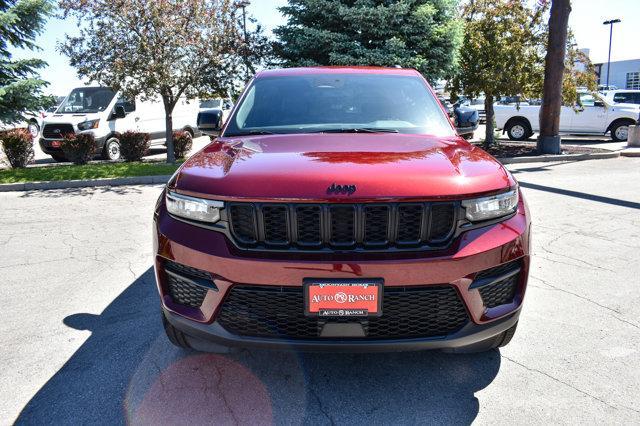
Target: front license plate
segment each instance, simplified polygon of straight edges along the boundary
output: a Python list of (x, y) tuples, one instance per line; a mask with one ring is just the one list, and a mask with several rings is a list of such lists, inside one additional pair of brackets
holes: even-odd
[(382, 312), (382, 299), (383, 279), (363, 279), (359, 280), (343, 279), (305, 279), (303, 283), (305, 299), (305, 315), (328, 318), (333, 317), (359, 317), (380, 316)]

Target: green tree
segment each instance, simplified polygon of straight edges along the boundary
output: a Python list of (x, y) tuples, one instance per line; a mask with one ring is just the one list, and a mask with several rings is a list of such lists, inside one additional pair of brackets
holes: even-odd
[[(597, 78), (593, 64), (585, 53), (578, 49), (571, 31), (569, 32), (566, 49), (566, 54), (562, 76), (562, 104), (568, 106), (576, 106), (577, 93), (579, 88), (584, 88), (591, 92), (597, 92)], [(544, 114), (541, 114), (541, 120), (544, 120)]]
[(129, 96), (140, 95), (144, 98), (161, 97), (164, 105), (165, 113), (167, 156), (168, 162), (175, 162), (172, 134), (172, 112), (179, 99), (183, 96), (190, 98), (215, 93), (226, 94), (235, 81), (246, 59), (254, 58), (251, 47), (246, 45), (257, 38), (253, 36), (244, 38), (237, 2), (230, 0), (60, 0), (60, 6), (66, 15), (75, 15), (82, 26), (80, 36), (68, 37), (59, 48), (68, 57), (80, 76), (111, 87)]
[(38, 50), (35, 41), (35, 37), (42, 32), (47, 19), (53, 11), (53, 6), (49, 0), (0, 0), (0, 122), (9, 123), (14, 123), (22, 120), (24, 113), (48, 107), (53, 103), (53, 98), (43, 95), (42, 90), (49, 84), (39, 77), (38, 71), (47, 65), (44, 61), (37, 59), (27, 59), (13, 60), (10, 52), (10, 48), (19, 48), (33, 50)]
[(432, 82), (451, 74), (457, 63), (457, 52), (461, 42), (462, 24), (457, 17), (458, 0), (357, 0), (289, 0), (289, 5), (279, 9), (288, 19), (287, 24), (276, 28), (274, 32), (278, 39), (274, 46), (275, 53), (286, 66), (339, 65), (356, 65), (399, 66), (417, 69)]
[(535, 3), (532, 7), (529, 0), (471, 0), (463, 7), (462, 14), (465, 23), (464, 40), (461, 52), (459, 72), (451, 82), (452, 93), (476, 97), (481, 94), (485, 94), (486, 126), (485, 147), (494, 144), (494, 101), (501, 96), (519, 96), (529, 97), (541, 93), (544, 71), (544, 54), (547, 31), (543, 16), (548, 6), (543, 2)]

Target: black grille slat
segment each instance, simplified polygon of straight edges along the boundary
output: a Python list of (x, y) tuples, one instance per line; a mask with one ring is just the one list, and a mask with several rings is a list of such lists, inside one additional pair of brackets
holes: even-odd
[[(301, 339), (318, 339), (323, 325), (318, 318), (304, 316), (303, 292), (301, 287), (282, 287), (241, 285), (233, 287), (224, 302), (217, 320), (225, 329), (233, 334), (258, 337)], [(460, 330), (468, 321), (467, 312), (456, 291), (452, 286), (393, 287), (384, 289), (382, 316), (361, 321), (369, 339), (395, 339), (445, 336)], [(349, 319), (335, 319), (328, 322), (349, 322)]]
[(307, 245), (319, 246), (322, 242), (321, 229), (321, 216), (322, 212), (320, 206), (297, 206), (296, 212), (297, 243), (302, 246)]
[(450, 234), (453, 228), (455, 217), (455, 208), (454, 204), (434, 204), (431, 208), (431, 217), (429, 233), (429, 241), (441, 241), (446, 239)]
[(275, 205), (271, 206), (267, 205), (262, 207), (264, 234), (265, 242), (268, 244), (273, 244), (278, 245), (289, 243), (288, 230), (287, 206), (279, 205)]
[(491, 308), (510, 303), (512, 302), (515, 296), (519, 277), (517, 274), (506, 279), (480, 288), (479, 290), (485, 306)]
[(241, 205), (230, 205), (230, 215), (232, 227), (232, 231), (237, 239), (238, 239), (243, 243), (247, 243), (251, 244), (257, 242), (257, 234), (255, 216), (255, 210), (252, 204), (245, 204)]
[(197, 278), (211, 280), (211, 273), (195, 268), (175, 262), (169, 261), (165, 261), (165, 268), (168, 270), (179, 274)]
[(423, 211), (424, 210), (423, 205), (419, 204), (413, 205), (402, 205), (398, 207), (398, 218), (397, 241), (400, 243), (418, 243), (420, 240), (421, 227)]
[(451, 202), (415, 203), (307, 204), (258, 203), (238, 203), (230, 203), (227, 217), (230, 223), (231, 234), (238, 246), (257, 249), (276, 250), (373, 250), (382, 251), (396, 248), (402, 250), (441, 248), (450, 242), (454, 234), (458, 204)]
[(42, 134), (44, 138), (51, 139), (62, 139), (66, 135), (75, 133), (72, 125), (67, 123), (61, 123), (59, 124), (46, 124), (43, 128)]
[(209, 272), (168, 260), (164, 261), (166, 284), (167, 290), (173, 301), (178, 304), (194, 308), (199, 308), (202, 304), (208, 290), (213, 288), (216, 292), (218, 290), (213, 283), (212, 277)]
[[(478, 287), (484, 304), (486, 308), (493, 308), (502, 305), (512, 303), (516, 295), (520, 278), (521, 260), (516, 260), (477, 273), (470, 288)], [(502, 277), (505, 277), (499, 281), (490, 283)]]
[(331, 245), (344, 246), (354, 245), (355, 241), (355, 210), (353, 206), (330, 206), (330, 219), (331, 235), (330, 241)]
[(383, 245), (388, 242), (388, 229), (390, 209), (389, 206), (381, 205), (374, 206), (364, 206), (364, 233), (363, 242), (366, 244), (376, 244)]

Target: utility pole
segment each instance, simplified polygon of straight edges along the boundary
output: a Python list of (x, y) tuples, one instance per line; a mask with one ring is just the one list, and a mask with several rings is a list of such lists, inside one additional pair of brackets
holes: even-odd
[(543, 92), (543, 102), (540, 112), (540, 133), (537, 144), (537, 148), (539, 153), (561, 154), (561, 139), (559, 135), (559, 126), (562, 103), (562, 86), (565, 63), (565, 55), (568, 33), (568, 21), (571, 10), (570, 0), (553, 0), (550, 13), (547, 52), (545, 59), (545, 70)]
[(603, 25), (610, 25), (609, 52), (608, 50), (607, 72), (606, 86), (606, 90), (609, 90), (610, 65), (611, 58), (612, 34), (613, 24), (621, 22), (621, 20), (619, 19), (614, 19), (612, 20), (605, 21), (604, 20)]

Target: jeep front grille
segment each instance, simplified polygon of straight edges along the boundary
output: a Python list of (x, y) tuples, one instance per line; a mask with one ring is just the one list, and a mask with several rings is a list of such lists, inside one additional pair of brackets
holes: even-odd
[(455, 229), (457, 205), (452, 202), (429, 203), (321, 204), (234, 203), (229, 204), (229, 216), (231, 235), (238, 245), (245, 248), (284, 250), (319, 250), (323, 249), (342, 250), (415, 249), (446, 246), (452, 237)]

